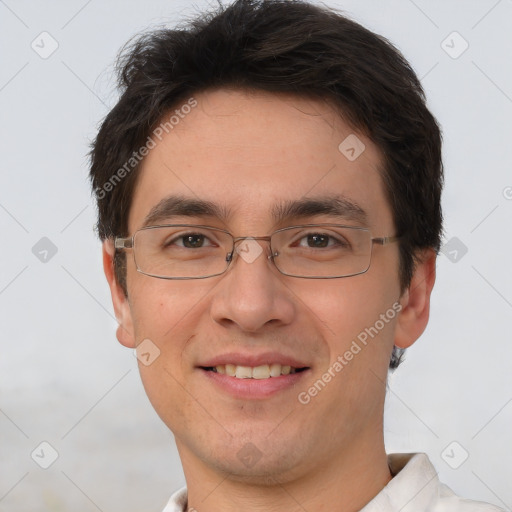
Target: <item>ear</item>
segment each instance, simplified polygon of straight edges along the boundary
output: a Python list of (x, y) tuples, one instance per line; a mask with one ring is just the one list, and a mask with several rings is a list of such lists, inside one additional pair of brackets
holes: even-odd
[(400, 303), (402, 308), (398, 317), (396, 327), (394, 345), (400, 348), (407, 348), (415, 342), (425, 330), (429, 319), (430, 303), (430, 297), (435, 282), (436, 270), (436, 252), (432, 249), (428, 249), (421, 252), (409, 287), (405, 290), (400, 299)]
[(130, 348), (135, 348), (135, 339), (131, 311), (129, 301), (122, 288), (117, 281), (115, 276), (113, 259), (115, 250), (113, 240), (110, 239), (103, 242), (102, 252), (104, 272), (110, 288), (115, 315), (119, 325), (116, 332), (118, 341), (123, 345)]

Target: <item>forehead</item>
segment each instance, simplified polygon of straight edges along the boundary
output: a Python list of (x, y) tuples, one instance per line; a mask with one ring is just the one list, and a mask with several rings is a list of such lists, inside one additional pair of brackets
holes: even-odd
[[(214, 206), (213, 211), (222, 212), (224, 225), (232, 229), (265, 229), (275, 226), (276, 214), (285, 206), (303, 199), (342, 199), (364, 210), (368, 226), (375, 229), (392, 229), (391, 212), (386, 200), (382, 180), (382, 159), (379, 150), (368, 138), (352, 129), (334, 108), (325, 102), (289, 95), (221, 89), (194, 95), (193, 100), (187, 99), (162, 118), (162, 122), (151, 135), (154, 145), (142, 162), (130, 209), (129, 228), (131, 233), (142, 226), (145, 220), (166, 197), (171, 196), (206, 202)], [(191, 109), (183, 105), (194, 105)]]

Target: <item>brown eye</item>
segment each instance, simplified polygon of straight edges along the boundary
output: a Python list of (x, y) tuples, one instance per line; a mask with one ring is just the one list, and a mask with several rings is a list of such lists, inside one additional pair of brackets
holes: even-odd
[(328, 246), (329, 244), (329, 236), (320, 234), (313, 234), (307, 236), (307, 243), (309, 247), (317, 247), (323, 248)]
[(192, 234), (190, 235), (186, 235), (182, 237), (181, 237), (183, 241), (183, 246), (189, 248), (196, 248), (203, 247), (203, 245), (205, 241), (205, 236), (200, 234)]
[(162, 245), (166, 249), (186, 248), (187, 249), (197, 249), (211, 247), (215, 246), (211, 239), (207, 234), (199, 233), (192, 233), (188, 233), (180, 234), (176, 234), (169, 237), (166, 240)]

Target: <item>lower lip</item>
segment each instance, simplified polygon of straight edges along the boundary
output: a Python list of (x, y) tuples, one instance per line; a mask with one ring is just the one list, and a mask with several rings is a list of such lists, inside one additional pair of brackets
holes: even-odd
[(245, 399), (262, 399), (267, 398), (281, 391), (284, 391), (295, 386), (310, 371), (307, 369), (293, 374), (283, 375), (276, 377), (272, 377), (265, 379), (243, 379), (229, 376), (225, 374), (220, 374), (216, 372), (200, 369), (200, 371), (216, 385), (224, 391), (230, 394), (236, 398)]

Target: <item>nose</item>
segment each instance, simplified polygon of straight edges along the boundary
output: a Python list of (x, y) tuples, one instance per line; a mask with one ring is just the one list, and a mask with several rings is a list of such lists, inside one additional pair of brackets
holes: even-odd
[(211, 316), (215, 322), (229, 328), (235, 326), (242, 331), (254, 333), (259, 331), (270, 325), (276, 326), (289, 324), (293, 319), (295, 312), (293, 294), (286, 286), (282, 276), (275, 267), (270, 256), (270, 248), (268, 242), (261, 241), (264, 237), (256, 239), (250, 238), (238, 240), (235, 246), (235, 251), (231, 256), (233, 260), (227, 272), (222, 276), (222, 280), (215, 289), (211, 305)]

